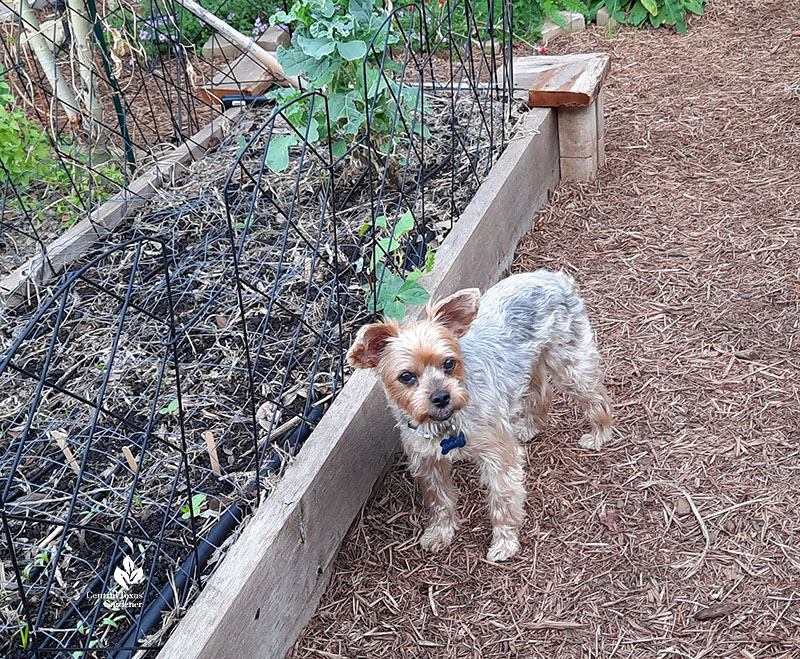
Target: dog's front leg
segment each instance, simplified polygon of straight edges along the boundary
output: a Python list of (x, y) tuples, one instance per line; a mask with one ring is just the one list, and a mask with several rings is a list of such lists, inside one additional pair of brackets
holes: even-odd
[(425, 549), (431, 551), (440, 551), (451, 543), (459, 526), (456, 508), (458, 493), (452, 481), (452, 463), (446, 459), (429, 458), (420, 461), (413, 470), (421, 489), (424, 502), (430, 514), (429, 522), (420, 540), (420, 545)]
[(487, 442), (485, 449), (477, 454), (482, 482), (488, 489), (488, 504), (492, 526), (492, 541), (487, 554), (487, 560), (494, 562), (505, 560), (515, 555), (520, 548), (519, 531), (525, 517), (525, 493), (524, 450), (511, 435), (503, 433)]

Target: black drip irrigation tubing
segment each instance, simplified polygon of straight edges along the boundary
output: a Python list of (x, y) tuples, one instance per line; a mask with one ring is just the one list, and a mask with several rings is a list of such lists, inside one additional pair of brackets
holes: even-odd
[[(229, 508), (212, 528), (206, 537), (202, 539), (198, 545), (196, 554), (192, 551), (174, 575), (174, 589), (171, 581), (162, 587), (157, 596), (140, 615), (137, 620), (128, 630), (120, 642), (120, 646), (133, 649), (126, 649), (111, 655), (111, 659), (131, 659), (133, 655), (143, 649), (136, 646), (137, 641), (148, 634), (160, 620), (163, 612), (172, 605), (176, 592), (183, 591), (196, 569), (201, 570), (205, 565), (212, 553), (242, 521), (243, 507), (237, 502)], [(199, 561), (195, 568), (195, 555)]]
[[(322, 416), (324, 412), (324, 405), (320, 404), (312, 408), (304, 420), (293, 430), (288, 434), (282, 445), (283, 452), (295, 455), (300, 446), (302, 445), (311, 433), (312, 429), (310, 424), (315, 424)], [(283, 460), (281, 453), (274, 451), (271, 456), (259, 471), (260, 475), (264, 476), (279, 469)], [(248, 493), (254, 493), (256, 489), (255, 482), (247, 488)]]
[[(156, 598), (139, 617), (137, 621), (129, 629), (118, 645), (128, 648), (136, 647), (136, 642), (148, 634), (160, 620), (163, 612), (172, 605), (175, 593), (183, 590), (195, 569), (195, 555), (193, 551), (175, 574), (174, 583), (167, 583), (159, 592)], [(200, 543), (197, 550), (198, 569), (202, 570), (214, 549), (220, 545), (242, 520), (243, 508), (238, 502), (229, 508)], [(312, 408), (306, 418), (287, 436), (282, 445), (283, 450), (294, 455), (311, 433), (312, 425), (319, 421), (323, 415), (325, 406), (321, 404)], [(267, 475), (280, 467), (284, 458), (275, 450), (271, 457), (260, 471), (260, 475)], [(131, 659), (141, 648), (135, 650), (127, 649), (112, 655), (110, 659)], [(257, 487), (253, 484), (246, 489), (248, 494), (254, 494)]]

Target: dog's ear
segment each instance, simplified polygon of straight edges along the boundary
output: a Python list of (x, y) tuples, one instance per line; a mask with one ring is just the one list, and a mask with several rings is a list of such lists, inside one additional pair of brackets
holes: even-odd
[(430, 319), (442, 324), (457, 338), (463, 336), (467, 331), (478, 312), (481, 294), (478, 288), (470, 288), (459, 291), (440, 301), (428, 307), (427, 312)]
[(357, 368), (375, 368), (380, 361), (381, 355), (389, 339), (398, 336), (399, 329), (396, 322), (382, 322), (363, 326), (359, 331), (353, 344), (346, 355), (350, 364)]

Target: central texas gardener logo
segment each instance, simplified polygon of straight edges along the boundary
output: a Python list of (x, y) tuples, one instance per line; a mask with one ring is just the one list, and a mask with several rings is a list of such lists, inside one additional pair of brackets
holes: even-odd
[(122, 589), (127, 591), (130, 587), (144, 580), (144, 574), (142, 568), (137, 568), (131, 558), (125, 555), (123, 559), (123, 563), (121, 567), (116, 567), (114, 573), (114, 579), (119, 584)]

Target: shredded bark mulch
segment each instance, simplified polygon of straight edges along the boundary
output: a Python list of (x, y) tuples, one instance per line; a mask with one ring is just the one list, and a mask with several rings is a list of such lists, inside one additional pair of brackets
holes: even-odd
[(288, 656), (301, 658), (466, 657), (689, 657), (739, 658), (800, 656), (800, 433), (797, 422), (800, 405), (800, 173), (800, 38), (791, 35), (800, 25), (800, 8), (791, 2), (708, 2), (706, 15), (693, 20), (685, 37), (666, 30), (621, 29), (611, 37), (600, 27), (549, 43), (550, 53), (608, 51), (614, 59), (606, 90), (607, 165), (592, 184), (562, 184), (519, 246), (512, 271), (561, 267), (578, 278), (597, 332), (616, 412), (616, 440), (597, 454), (577, 447), (583, 423), (576, 407), (557, 396), (549, 428), (528, 447), (528, 513), (519, 556), (499, 566), (484, 561), (490, 533), (483, 494), (471, 468), (457, 469), (464, 525), (451, 546), (441, 554), (426, 554), (417, 544), (425, 519), (420, 497), (399, 461), (346, 536), (325, 600)]

